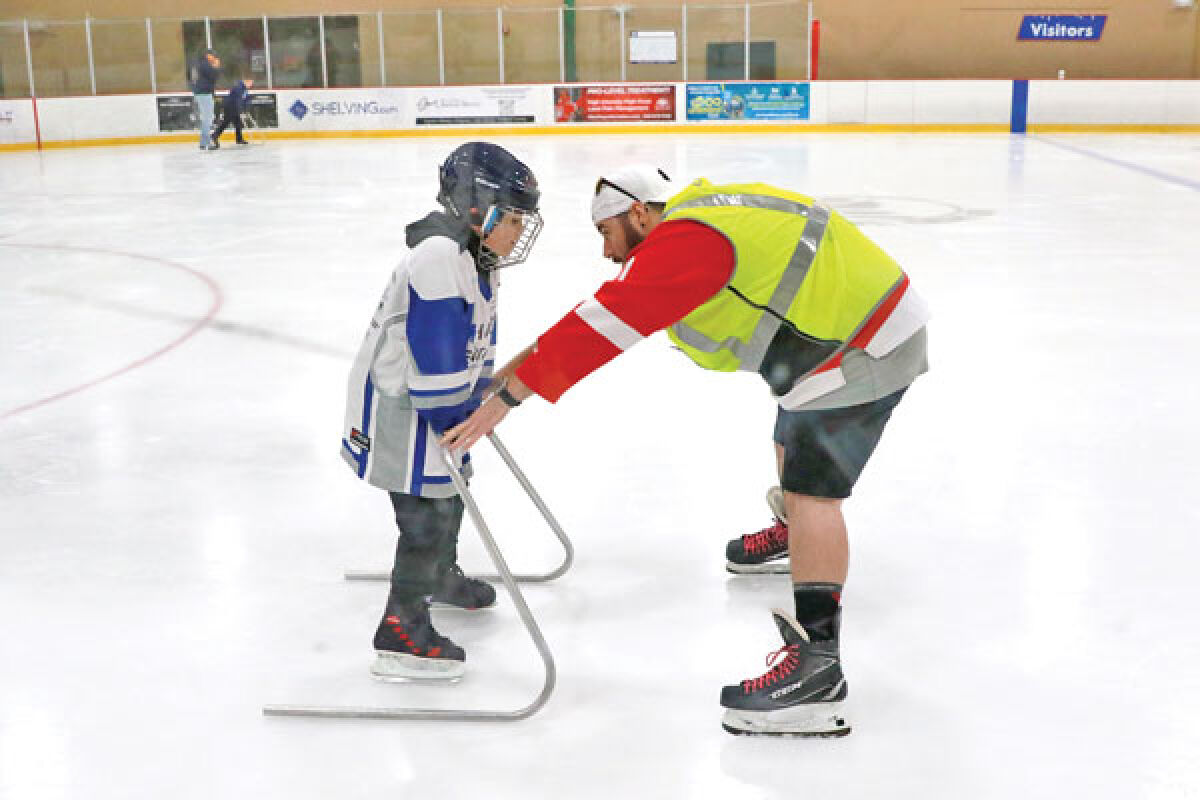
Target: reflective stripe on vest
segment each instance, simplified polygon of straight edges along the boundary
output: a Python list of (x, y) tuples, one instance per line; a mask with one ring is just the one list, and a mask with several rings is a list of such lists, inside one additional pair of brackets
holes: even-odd
[(669, 218), (676, 211), (702, 207), (735, 206), (777, 211), (805, 216), (808, 220), (795, 249), (766, 306), (756, 305), (728, 286), (743, 302), (764, 311), (749, 340), (744, 343), (736, 337), (729, 337), (722, 341), (712, 339), (680, 321), (670, 328), (683, 343), (702, 352), (715, 353), (723, 349), (732, 352), (739, 359), (738, 370), (758, 371), (768, 348), (781, 326), (813, 263), (830, 218), (830, 211), (818, 205), (809, 206), (789, 199), (767, 195), (733, 194), (712, 194), (690, 200), (670, 208), (664, 219)]

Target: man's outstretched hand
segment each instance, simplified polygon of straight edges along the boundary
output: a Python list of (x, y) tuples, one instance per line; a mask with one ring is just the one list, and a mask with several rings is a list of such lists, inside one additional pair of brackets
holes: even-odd
[(446, 431), (440, 441), (441, 445), (448, 450), (465, 452), (484, 436), (492, 432), (508, 413), (510, 409), (501, 399), (493, 395), (464, 421), (458, 425)]

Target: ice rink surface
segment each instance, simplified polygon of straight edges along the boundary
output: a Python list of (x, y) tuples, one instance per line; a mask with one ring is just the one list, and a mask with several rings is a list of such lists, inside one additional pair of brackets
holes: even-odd
[[(1193, 408), (1200, 390), (1200, 137), (1161, 135), (705, 135), (501, 137), (540, 177), (546, 226), (529, 263), (505, 272), (500, 293), (500, 360), (512, 356), (614, 272), (588, 219), (588, 197), (599, 171), (628, 160), (656, 162), (676, 178), (773, 182), (814, 195), (845, 212), (900, 261), (932, 307), (931, 369), (906, 396), (847, 508), (852, 554), (843, 636), (853, 734), (842, 740), (740, 739), (720, 730), (719, 687), (761, 674), (778, 640), (767, 609), (792, 602), (787, 577), (735, 578), (724, 572), (724, 541), (770, 522), (762, 494), (773, 481), (772, 401), (756, 376), (704, 373), (655, 336), (584, 381), (554, 407), (534, 398), (508, 417), (499, 431), (577, 545), (577, 563), (561, 580), (524, 590), (557, 662), (558, 685), (546, 708), (525, 722), (482, 724), (264, 718), (263, 704), (521, 708), (539, 692), (543, 667), (506, 594), (491, 612), (436, 612), (436, 625), (468, 649), (468, 676), (455, 687), (377, 685), (366, 674), (386, 585), (343, 581), (343, 570), (389, 567), (395, 535), (387, 496), (357, 481), (337, 456), (347, 371), (412, 220), (433, 207), (436, 167), (461, 138), (282, 142), (206, 154), (187, 144), (0, 155), (0, 799), (441, 797), (456, 798), (1200, 798), (1200, 503), (1200, 431)], [(476, 497), (512, 568), (532, 572), (558, 563), (559, 546), (489, 446), (477, 447)], [(462, 561), (469, 570), (492, 571), (470, 522), (464, 524)]]

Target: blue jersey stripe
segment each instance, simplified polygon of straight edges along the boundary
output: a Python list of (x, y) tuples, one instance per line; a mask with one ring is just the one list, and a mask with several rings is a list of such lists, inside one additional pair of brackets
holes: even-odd
[(470, 383), (463, 383), (461, 385), (447, 389), (439, 389), (427, 390), (409, 389), (409, 394), (413, 396), (431, 397), (438, 396), (455, 394), (469, 388)]
[[(365, 437), (370, 437), (371, 410), (374, 392), (373, 380), (369, 370), (364, 388), (363, 412), (361, 433)], [(357, 460), (359, 468), (358, 477), (363, 478), (366, 472), (369, 456), (368, 452), (363, 451)]]
[(409, 310), (406, 323), (406, 335), (413, 358), (420, 372), (426, 375), (440, 375), (457, 373), (468, 369), (467, 347), (472, 335), (473, 306), (460, 297), (426, 300), (410, 287), (409, 292)]
[(360, 452), (356, 453), (347, 440), (343, 438), (341, 443), (345, 449), (359, 466), (358, 474), (361, 479), (365, 468), (367, 457), (367, 452)]
[(412, 462), (412, 476), (409, 493), (416, 496), (420, 495), (422, 485), (426, 480), (424, 473), (424, 466), (426, 451), (428, 426), (418, 419), (418, 428), (415, 439)]

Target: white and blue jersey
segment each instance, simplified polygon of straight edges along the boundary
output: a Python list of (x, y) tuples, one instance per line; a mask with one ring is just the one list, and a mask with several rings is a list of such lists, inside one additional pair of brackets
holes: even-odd
[[(359, 477), (382, 489), (423, 497), (448, 497), (457, 494), (444, 464), (438, 438), (446, 430), (464, 420), (477, 406), (494, 369), (496, 342), (496, 281), (493, 273), (476, 270), (477, 237), (438, 211), (406, 228), (409, 252), (393, 273), (350, 372), (341, 455)], [(469, 457), (459, 457), (465, 478), (470, 476)]]

